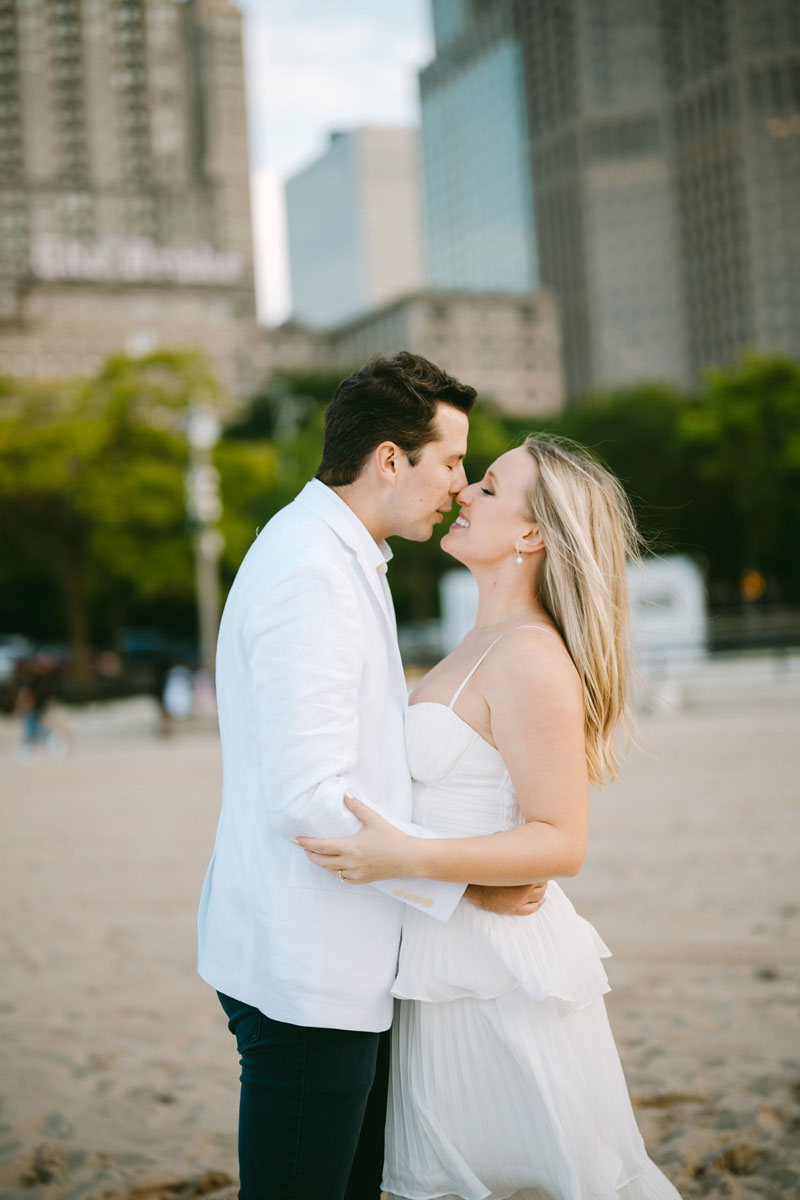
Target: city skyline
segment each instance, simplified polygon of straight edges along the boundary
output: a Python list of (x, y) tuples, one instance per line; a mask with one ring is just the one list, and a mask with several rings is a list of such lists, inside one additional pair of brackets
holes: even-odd
[(417, 0), (383, 9), (366, 0), (345, 0), (333, 9), (322, 0), (298, 0), (290, 5), (277, 0), (235, 0), (244, 17), (244, 51), (248, 106), (254, 246), (259, 319), (268, 324), (279, 324), (290, 316), (287, 245), (283, 193), (284, 181), (325, 151), (331, 131), (354, 129), (361, 125), (419, 125), (417, 73), (433, 56), (433, 40), (429, 0)]

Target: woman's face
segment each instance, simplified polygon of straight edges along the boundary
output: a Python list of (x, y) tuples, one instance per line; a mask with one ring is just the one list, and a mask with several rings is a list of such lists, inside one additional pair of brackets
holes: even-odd
[(537, 468), (531, 454), (522, 446), (504, 454), (493, 463), (482, 480), (469, 485), (457, 494), (456, 501), (462, 511), (441, 541), (442, 549), (466, 565), (498, 563), (516, 557), (516, 545), (525, 546), (531, 539), (524, 536), (537, 527), (525, 517), (526, 497), (535, 481)]

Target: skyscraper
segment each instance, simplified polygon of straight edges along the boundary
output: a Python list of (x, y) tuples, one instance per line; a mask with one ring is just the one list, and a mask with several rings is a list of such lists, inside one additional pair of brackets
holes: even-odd
[(690, 386), (708, 365), (729, 363), (748, 347), (800, 354), (800, 246), (794, 214), (800, 194), (800, 9), (795, 0), (773, 0), (753, 6), (746, 0), (609, 0), (601, 6), (582, 0), (518, 0), (518, 25), (525, 56), (542, 275), (560, 298), (569, 392), (651, 376)]
[(59, 374), (91, 369), (102, 355), (136, 342), (202, 346), (229, 365), (242, 324), (255, 319), (240, 13), (222, 0), (0, 0), (0, 348), (6, 370), (21, 374)]
[[(428, 118), (425, 78), (444, 68), (451, 93), (470, 78), (474, 54), (490, 53), (489, 20), (502, 21), (503, 38), (519, 49), (529, 151), (520, 158), (529, 174), (531, 219), (535, 221), (539, 277), (559, 303), (568, 396), (591, 388), (657, 378), (690, 387), (708, 365), (730, 363), (747, 347), (800, 355), (800, 230), (796, 218), (800, 188), (800, 4), (791, 0), (561, 0), (514, 0), (511, 20), (501, 0), (432, 0), (438, 60), (422, 73), (423, 127)], [(486, 148), (465, 100), (451, 122), (450, 143), (472, 147), (474, 175), (496, 176), (492, 148)], [(456, 226), (465, 219), (457, 188), (448, 195), (429, 165), (425, 133), (426, 189), (436, 191)], [(428, 236), (450, 252), (445, 215), (428, 221)], [(528, 252), (518, 222), (508, 221), (521, 262)], [(505, 99), (508, 128), (520, 121), (515, 102)]]
[(521, 47), (515, 35), (512, 0), (487, 0), (480, 4), (469, 4), (464, 0), (432, 0), (436, 57), (420, 74), (424, 215), (427, 279), (432, 288), (527, 292), (539, 286)]
[(687, 346), (691, 373), (695, 376), (707, 363), (728, 362), (745, 346), (800, 356), (800, 4), (795, 0), (715, 0), (662, 5), (663, 69), (668, 94), (673, 145), (675, 191), (680, 232)]
[(556, 296), (560, 311), (568, 395), (576, 395), (591, 387), (629, 383), (646, 378), (688, 383), (678, 223), (671, 166), (670, 125), (661, 66), (660, 0), (517, 0), (517, 27), (524, 55), (532, 168), (541, 276)]
[(349, 320), (420, 286), (423, 277), (419, 205), (419, 171), (417, 130), (398, 127), (365, 127), (353, 131), (332, 133), (327, 151), (287, 181), (286, 193), (293, 317), (316, 327), (326, 327)]

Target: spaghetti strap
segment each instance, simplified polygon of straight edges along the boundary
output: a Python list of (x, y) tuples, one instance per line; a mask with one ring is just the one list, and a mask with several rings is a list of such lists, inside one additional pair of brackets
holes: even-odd
[(471, 678), (474, 673), (484, 660), (490, 651), (497, 643), (502, 638), (503, 634), (500, 634), (490, 645), (479, 658), (460, 685), (452, 698), (448, 707), (453, 709), (462, 691)]
[(497, 643), (508, 633), (512, 632), (517, 629), (536, 629), (559, 636), (546, 627), (539, 625), (520, 625), (506, 631), (497, 636), (482, 654), (461, 683), (452, 698), (448, 706), (452, 710), (461, 694), (474, 673)]

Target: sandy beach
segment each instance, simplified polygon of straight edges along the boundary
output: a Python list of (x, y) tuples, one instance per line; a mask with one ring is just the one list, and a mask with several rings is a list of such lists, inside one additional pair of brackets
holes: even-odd
[[(15, 758), (16, 726), (0, 721), (0, 787), (5, 855), (0, 884), (4, 936), (0, 961), (0, 1195), (19, 1200), (104, 1200), (236, 1195), (237, 1060), (214, 994), (195, 974), (195, 910), (217, 820), (220, 779), (219, 747), (212, 728), (192, 727), (159, 742), (145, 701), (71, 719), (76, 745), (67, 757)], [(646, 745), (631, 755), (624, 781), (594, 797), (591, 847), (584, 871), (565, 888), (611, 947), (609, 1011), (638, 1117), (651, 1154), (686, 1197), (800, 1198), (800, 901), (797, 866), (800, 831), (797, 773), (800, 719), (790, 704), (739, 706), (730, 709), (645, 718), (641, 729)]]

